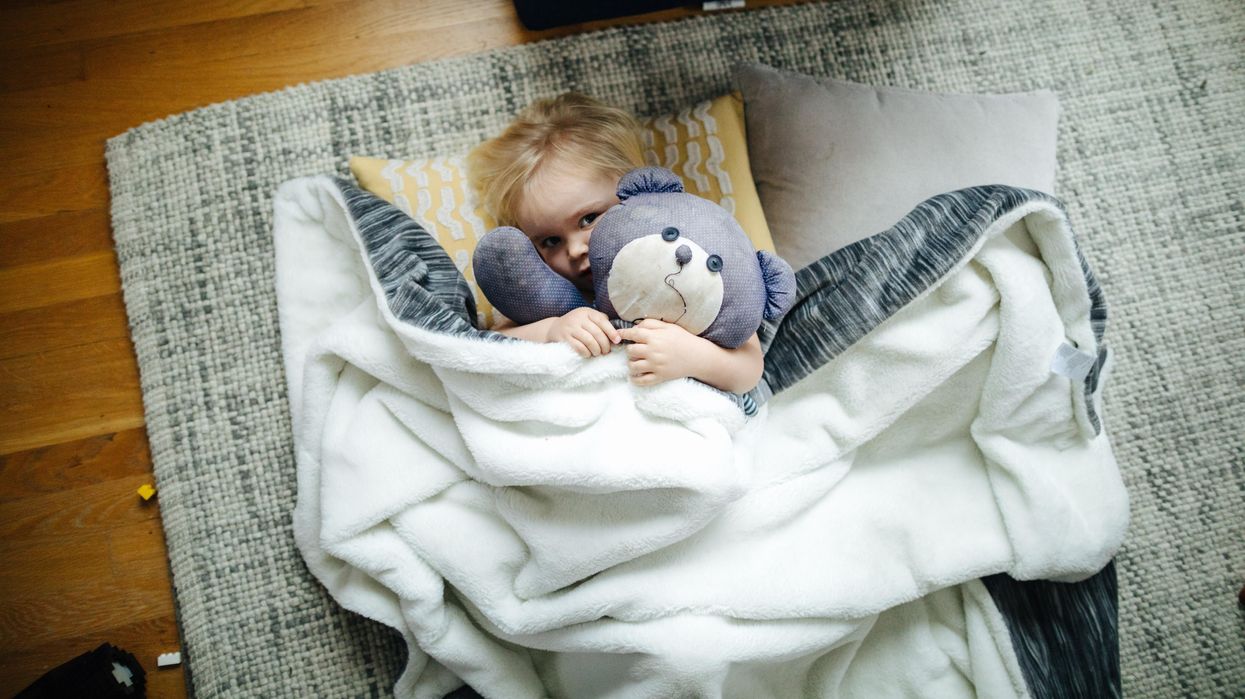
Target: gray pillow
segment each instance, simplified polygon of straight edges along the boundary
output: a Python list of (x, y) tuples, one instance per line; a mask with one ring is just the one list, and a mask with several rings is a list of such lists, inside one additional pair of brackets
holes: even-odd
[(743, 94), (749, 158), (760, 200), (778, 253), (797, 269), (834, 250), (888, 228), (920, 202), (936, 194), (975, 185), (1000, 183), (1050, 192), (1055, 178), (1058, 99), (1050, 90), (998, 95), (939, 94), (899, 88), (870, 86), (782, 71), (760, 64), (743, 64), (734, 68), (734, 85)]

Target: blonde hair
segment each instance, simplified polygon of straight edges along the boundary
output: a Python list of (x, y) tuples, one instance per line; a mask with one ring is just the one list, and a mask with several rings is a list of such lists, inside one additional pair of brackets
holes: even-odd
[(526, 187), (544, 163), (556, 156), (566, 156), (601, 173), (619, 177), (626, 172), (644, 164), (640, 125), (630, 113), (579, 93), (570, 92), (551, 98), (536, 101), (521, 112), (500, 135), (481, 144), (470, 153), (467, 160), (468, 178), (486, 212), (493, 216), (500, 225), (515, 225), (518, 203)]

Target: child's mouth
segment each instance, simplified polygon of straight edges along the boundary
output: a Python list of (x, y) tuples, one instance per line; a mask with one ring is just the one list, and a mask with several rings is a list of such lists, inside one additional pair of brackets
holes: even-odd
[(577, 288), (586, 291), (591, 291), (593, 288), (593, 278), (590, 270), (579, 273), (576, 279), (572, 280)]

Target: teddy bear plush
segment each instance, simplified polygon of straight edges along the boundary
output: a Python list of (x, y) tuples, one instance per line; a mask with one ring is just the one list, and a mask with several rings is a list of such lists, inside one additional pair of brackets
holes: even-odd
[(481, 239), (472, 258), (476, 282), (490, 302), (503, 314), (520, 325), (567, 313), (577, 307), (594, 306), (613, 319), (635, 322), (648, 317), (679, 325), (726, 348), (736, 348), (757, 331), (763, 319), (775, 320), (787, 312), (795, 300), (795, 277), (790, 265), (769, 251), (757, 251), (730, 213), (714, 202), (686, 193), (677, 175), (663, 168), (647, 167), (630, 171), (620, 181), (617, 194), (621, 202), (601, 215), (596, 221), (588, 247), (595, 297), (591, 302), (569, 281), (549, 268), (524, 233), (512, 227), (496, 228)]

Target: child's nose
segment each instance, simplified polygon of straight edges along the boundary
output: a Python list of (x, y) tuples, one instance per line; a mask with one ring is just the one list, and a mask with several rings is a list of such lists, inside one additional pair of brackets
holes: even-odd
[(572, 257), (575, 258), (586, 256), (588, 252), (589, 234), (585, 234), (573, 236), (569, 243), (570, 250), (569, 251)]

